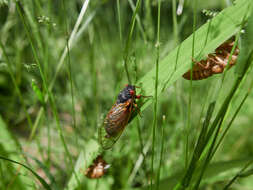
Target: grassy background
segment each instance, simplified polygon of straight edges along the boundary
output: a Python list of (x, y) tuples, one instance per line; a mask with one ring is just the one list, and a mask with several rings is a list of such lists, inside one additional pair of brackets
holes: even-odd
[[(253, 150), (252, 135), (253, 96), (247, 92), (252, 83), (252, 73), (250, 68), (236, 89), (227, 110), (222, 109), (223, 102), (238, 79), (239, 66), (231, 68), (223, 79), (223, 75), (217, 75), (204, 80), (190, 83), (180, 76), (190, 68), (192, 54), (199, 59), (204, 57), (232, 35), (240, 35), (244, 17), (247, 21), (250, 11), (245, 0), (238, 0), (235, 8), (227, 0), (189, 1), (184, 2), (182, 15), (176, 15), (179, 1), (173, 0), (161, 1), (160, 24), (158, 28), (158, 2), (149, 0), (141, 1), (100, 0), (86, 1), (51, 1), (41, 0), (16, 2), (1, 0), (0, 5), (0, 32), (1, 36), (0, 61), (0, 189), (38, 189), (43, 187), (47, 189), (149, 189), (152, 178), (153, 189), (195, 189), (201, 170), (205, 171), (199, 189), (224, 189), (229, 182), (245, 166), (249, 166), (234, 183), (231, 189), (253, 190), (252, 169), (251, 165)], [(102, 124), (105, 115), (114, 103), (118, 93), (128, 82), (124, 64), (126, 62), (132, 83), (141, 86), (143, 95), (153, 95), (142, 107), (142, 117), (134, 117), (113, 149), (103, 152), (105, 159), (111, 166), (106, 176), (98, 180), (91, 180), (85, 177), (83, 173), (95, 156), (101, 152), (96, 140), (98, 127)], [(207, 109), (212, 101), (216, 102), (209, 129), (220, 111), (224, 114), (224, 120), (216, 135), (206, 137), (207, 143), (195, 166), (196, 170), (191, 170), (192, 177), (188, 185), (184, 186), (188, 178), (187, 168), (194, 165), (190, 163), (199, 135), (203, 130), (202, 124), (206, 118)], [(212, 137), (221, 137), (234, 114), (242, 102), (246, 94), (247, 98), (209, 164), (205, 168), (205, 161), (212, 146)], [(252, 50), (250, 37), (253, 31), (246, 27), (245, 39), (240, 36), (241, 48)], [(157, 113), (151, 105), (155, 102), (155, 63), (159, 63)], [(204, 9), (222, 13), (214, 17), (210, 25), (211, 17), (203, 13)], [(24, 164), (37, 175), (15, 163), (6, 160), (7, 158)], [(152, 149), (152, 122), (156, 132), (153, 152)], [(137, 16), (133, 17), (138, 1), (140, 5)], [(160, 167), (160, 178), (156, 176)], [(197, 31), (192, 35), (194, 27)], [(165, 141), (161, 139), (163, 132)], [(163, 149), (162, 158), (160, 153)]]

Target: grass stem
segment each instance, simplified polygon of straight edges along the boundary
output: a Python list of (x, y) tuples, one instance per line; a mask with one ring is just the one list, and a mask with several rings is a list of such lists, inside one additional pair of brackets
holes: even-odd
[(159, 75), (158, 77), (159, 72), (159, 68), (160, 52), (160, 14), (161, 2), (162, 1), (158, 0), (158, 13), (157, 18), (158, 16), (157, 25), (157, 34), (156, 51), (156, 55), (155, 74), (155, 79), (154, 104), (153, 118), (152, 133), (152, 145), (151, 164), (151, 180), (150, 189), (152, 190), (153, 188), (153, 183), (154, 167), (155, 145), (156, 132), (157, 122), (157, 102), (158, 92), (157, 94), (158, 88), (158, 81)]

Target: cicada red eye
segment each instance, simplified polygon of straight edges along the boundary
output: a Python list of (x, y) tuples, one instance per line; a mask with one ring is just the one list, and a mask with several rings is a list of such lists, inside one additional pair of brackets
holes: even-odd
[(102, 177), (106, 172), (109, 167), (109, 166), (106, 162), (101, 155), (100, 155), (95, 158), (97, 159), (94, 159), (92, 165), (89, 166), (85, 172), (85, 174), (88, 178), (95, 179)]
[(130, 93), (133, 97), (135, 95), (135, 91), (134, 90), (130, 90)]
[(133, 112), (135, 107), (137, 107), (135, 102), (136, 98), (141, 97), (140, 95), (135, 95), (135, 86), (133, 85), (127, 85), (119, 94), (116, 103), (115, 103), (107, 114), (104, 120), (103, 125), (99, 128), (98, 133), (99, 141), (103, 149), (108, 149), (112, 147), (114, 143), (118, 140), (129, 121)]
[[(231, 59), (229, 63), (229, 67), (227, 68), (231, 68), (236, 62), (239, 51), (237, 45), (232, 56), (231, 53), (232, 49), (234, 45), (234, 40), (233, 38), (228, 40), (222, 44), (217, 48), (216, 49), (214, 54), (208, 54), (207, 59), (199, 61), (199, 62), (194, 60), (195, 64), (193, 67), (192, 74), (192, 80), (199, 80), (207, 78), (212, 75), (222, 73), (227, 65), (229, 60), (230, 55)], [(188, 70), (183, 76), (186, 80), (191, 80), (191, 70)]]

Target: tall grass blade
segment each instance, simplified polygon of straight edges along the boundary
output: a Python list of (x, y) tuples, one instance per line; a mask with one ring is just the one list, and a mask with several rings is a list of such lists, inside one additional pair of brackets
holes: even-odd
[(133, 84), (131, 82), (131, 78), (129, 74), (128, 66), (129, 58), (129, 51), (131, 44), (131, 40), (132, 42), (133, 35), (135, 24), (137, 14), (140, 8), (141, 0), (137, 0), (135, 10), (132, 17), (128, 33), (128, 35), (126, 43), (124, 50), (123, 58), (125, 71), (127, 76), (128, 82), (129, 84)]
[(153, 115), (152, 134), (152, 140), (151, 165), (151, 180), (150, 189), (152, 190), (153, 188), (153, 184), (154, 166), (155, 146), (156, 133), (157, 123), (157, 115), (158, 93), (157, 93), (159, 77), (159, 70), (160, 52), (160, 16), (161, 2), (162, 1), (158, 0), (158, 13), (157, 18), (158, 16), (157, 25), (157, 33), (156, 52), (156, 62), (155, 66), (156, 72), (155, 78), (154, 95), (154, 106)]
[(215, 102), (212, 102), (209, 106), (207, 112), (204, 123), (199, 136), (197, 143), (195, 147), (191, 161), (189, 164), (188, 168), (182, 180), (181, 184), (178, 185), (178, 188), (182, 186), (182, 189), (189, 186), (190, 183), (194, 172), (196, 170), (197, 164), (204, 149), (205, 145), (204, 143), (206, 138), (206, 135), (210, 121), (211, 120), (215, 105)]
[[(146, 34), (141, 23), (140, 16), (139, 18), (138, 12), (136, 16), (137, 24), (138, 28), (141, 33), (142, 37), (145, 43), (147, 40)], [(135, 12), (136, 8), (134, 5), (133, 0), (128, 0), (129, 3), (133, 12)]]
[(210, 146), (203, 166), (201, 172), (200, 176), (195, 185), (195, 188), (198, 189), (206, 168), (210, 161), (211, 161), (212, 155), (216, 141), (218, 137), (220, 129), (221, 126), (227, 111), (229, 105), (242, 80), (249, 67), (253, 57), (253, 50), (247, 61), (247, 63), (244, 72), (242, 76), (238, 76), (236, 81), (235, 81), (234, 85), (229, 94), (225, 100), (221, 108), (208, 132), (208, 134), (209, 140), (213, 133), (214, 132), (215, 132), (214, 137)]
[(21, 163), (7, 158), (0, 156), (0, 159), (10, 162), (17, 164), (22, 166), (31, 172), (40, 182), (43, 187), (48, 190), (51, 190), (51, 188), (49, 184), (47, 184), (47, 182), (34, 171), (29, 167)]
[(157, 174), (156, 185), (156, 190), (160, 189), (159, 188), (160, 182), (160, 174), (162, 166), (162, 163), (164, 151), (164, 136), (165, 120), (165, 116), (163, 116), (162, 132), (161, 137), (161, 146), (160, 157), (158, 170)]
[(122, 44), (122, 33), (121, 22), (121, 18), (120, 5), (119, 0), (117, 0), (117, 10), (118, 20), (119, 34), (120, 41)]
[(172, 0), (172, 10), (173, 24), (173, 28), (174, 42), (176, 46), (179, 42), (178, 29), (177, 17), (176, 10), (176, 0)]
[[(241, 177), (241, 176), (246, 174), (242, 173), (253, 163), (253, 161), (248, 162), (236, 175), (235, 175), (223, 189), (224, 190), (228, 190), (231, 185), (235, 182), (237, 178)], [(250, 173), (251, 174), (253, 174), (252, 170)], [(249, 174), (248, 172), (247, 174)]]
[[(185, 136), (185, 167), (186, 169), (188, 164), (189, 146), (189, 132), (191, 129), (191, 115), (192, 97), (192, 86), (193, 68), (194, 64), (193, 59), (192, 61), (190, 73), (190, 79), (189, 96), (188, 103), (187, 120), (187, 125), (185, 131), (186, 131)], [(193, 23), (192, 46), (192, 58), (194, 57), (195, 38), (196, 24), (196, 18), (197, 0), (194, 0), (193, 3)]]

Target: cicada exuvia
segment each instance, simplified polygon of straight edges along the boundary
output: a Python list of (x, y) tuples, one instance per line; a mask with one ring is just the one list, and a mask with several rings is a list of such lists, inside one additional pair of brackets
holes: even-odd
[[(228, 69), (235, 65), (239, 53), (239, 49), (237, 45), (232, 55), (231, 54), (232, 49), (235, 43), (234, 38), (228, 40), (222, 44), (217, 48), (216, 48), (214, 53), (208, 54), (207, 59), (198, 61), (192, 60), (196, 63), (193, 67), (192, 76), (192, 80), (199, 80), (207, 78), (213, 75), (213, 74), (217, 74), (222, 73), (227, 65), (228, 65)], [(188, 70), (183, 76), (186, 80), (191, 80), (191, 70)], [(231, 60), (230, 58), (231, 55)], [(229, 66), (228, 64), (229, 61)]]
[(95, 179), (99, 178), (103, 176), (104, 176), (104, 175), (110, 166), (110, 165), (106, 163), (106, 162), (100, 154), (99, 156), (98, 156), (94, 159), (92, 164), (89, 166), (85, 172), (85, 174), (88, 178)]

